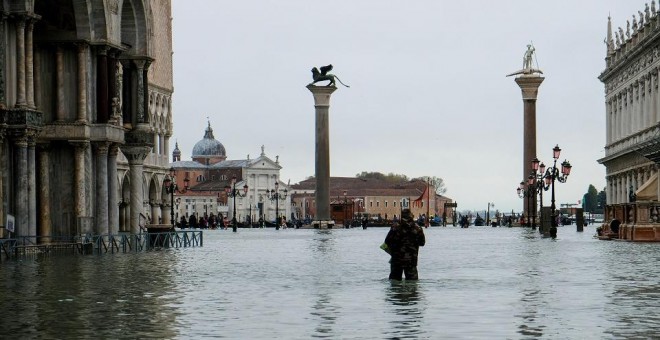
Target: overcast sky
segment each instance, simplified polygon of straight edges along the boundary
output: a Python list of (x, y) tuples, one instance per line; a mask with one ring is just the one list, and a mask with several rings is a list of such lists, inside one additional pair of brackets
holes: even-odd
[[(546, 78), (539, 91), (537, 106), (537, 157), (549, 166), (556, 143), (562, 148), (561, 161), (568, 159), (574, 167), (567, 183), (556, 185), (557, 203), (577, 203), (592, 183), (599, 191), (605, 187), (605, 168), (596, 161), (604, 156), (605, 130), (604, 85), (596, 78), (605, 68), (607, 14), (611, 14), (614, 30), (644, 8), (645, 0), (577, 0), (533, 1), (349, 0), (327, 1), (295, 0), (173, 0), (174, 78), (174, 132), (171, 145), (178, 141), (183, 160), (190, 160), (192, 148), (202, 138), (209, 118), (216, 138), (226, 147), (228, 159), (256, 158), (262, 144), (272, 160), (279, 154), (282, 181), (296, 183), (314, 174), (315, 122), (313, 97), (305, 87), (311, 80), (311, 68), (333, 63), (335, 74), (351, 88), (340, 87), (332, 96), (330, 110), (330, 144), (331, 176), (353, 176), (363, 171), (404, 174), (409, 177), (436, 176), (443, 178), (448, 189), (445, 195), (457, 201), (460, 209), (485, 209), (490, 201), (501, 211), (523, 210), (515, 189), (522, 178), (523, 106), (520, 89), (508, 74), (521, 69), (527, 43), (534, 42), (537, 63)], [(549, 191), (544, 200), (549, 206)]]

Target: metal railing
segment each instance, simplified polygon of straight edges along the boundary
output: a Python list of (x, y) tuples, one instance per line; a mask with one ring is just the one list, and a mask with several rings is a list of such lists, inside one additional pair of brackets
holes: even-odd
[(67, 253), (80, 254), (97, 254), (138, 252), (164, 248), (178, 248), (203, 247), (203, 232), (199, 230), (181, 230), (168, 232), (130, 234), (126, 233), (95, 235), (88, 234), (78, 235), (25, 236), (8, 239), (0, 239), (0, 259), (15, 256), (33, 254)]

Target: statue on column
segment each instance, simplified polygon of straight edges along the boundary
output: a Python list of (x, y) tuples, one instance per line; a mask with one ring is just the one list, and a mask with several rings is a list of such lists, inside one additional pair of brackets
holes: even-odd
[(340, 83), (346, 87), (350, 87), (342, 82), (337, 76), (329, 73), (333, 68), (332, 64), (320, 67), (320, 71), (315, 67), (311, 70), (313, 77), (313, 82), (308, 85), (313, 85), (318, 82), (325, 81), (330, 81), (326, 86), (335, 86), (335, 79), (339, 81)]
[(534, 67), (533, 63), (534, 59), (535, 48), (532, 44), (528, 44), (527, 49), (524, 54), (523, 61), (523, 68), (520, 70), (513, 73), (507, 75), (507, 76), (520, 75), (518, 74), (527, 75), (532, 75), (538, 73), (542, 74), (543, 72), (539, 69)]

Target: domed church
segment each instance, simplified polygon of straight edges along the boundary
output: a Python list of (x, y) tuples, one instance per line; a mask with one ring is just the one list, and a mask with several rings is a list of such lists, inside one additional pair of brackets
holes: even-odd
[[(178, 222), (182, 216), (188, 219), (192, 214), (197, 217), (223, 214), (231, 220), (235, 216), (239, 223), (255, 222), (262, 218), (267, 221), (275, 221), (277, 215), (286, 217), (290, 215), (290, 196), (284, 197), (284, 191), (289, 189), (289, 185), (280, 181), (280, 169), (279, 156), (275, 156), (275, 162), (265, 154), (265, 147), (261, 145), (261, 152), (258, 158), (251, 158), (249, 154), (245, 159), (228, 160), (225, 146), (215, 138), (210, 121), (202, 138), (194, 145), (190, 161), (182, 161), (178, 141), (172, 154), (173, 161), (170, 165), (170, 174), (176, 184), (174, 210), (175, 218)], [(282, 198), (271, 200), (269, 193), (277, 188)], [(234, 197), (227, 194), (226, 187), (233, 189), (239, 194)]]

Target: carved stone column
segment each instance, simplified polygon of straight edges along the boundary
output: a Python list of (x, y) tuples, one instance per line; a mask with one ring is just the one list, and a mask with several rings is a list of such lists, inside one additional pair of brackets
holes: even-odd
[(139, 225), (146, 223), (140, 215), (145, 215), (143, 211), (144, 194), (143, 187), (143, 166), (144, 160), (150, 151), (151, 147), (139, 147), (122, 147), (122, 151), (128, 159), (129, 163), (130, 177), (130, 202), (130, 231), (132, 234), (136, 234), (140, 233)]
[[(6, 200), (4, 196), (4, 191), (5, 179), (8, 173), (7, 169), (9, 162), (6, 162), (5, 158), (4, 143), (5, 143), (6, 131), (4, 127), (0, 125), (0, 225), (6, 225), (5, 218), (5, 205), (7, 204)], [(0, 27), (2, 25), (1, 14), (0, 16)], [(0, 49), (2, 48), (0, 43)]]
[(108, 208), (109, 230), (109, 234), (116, 235), (119, 231), (120, 220), (119, 211), (119, 190), (118, 185), (117, 162), (118, 148), (117, 144), (114, 144), (109, 147), (107, 164), (108, 188)]
[(56, 93), (56, 114), (55, 114), (57, 122), (65, 122), (65, 106), (64, 83), (64, 67), (63, 52), (62, 47), (58, 45), (56, 48), (56, 86), (57, 84)]
[(33, 236), (29, 234), (29, 216), (28, 209), (29, 205), (28, 198), (28, 138), (24, 134), (23, 136), (19, 136), (14, 140), (16, 159), (17, 160), (16, 167), (15, 183), (16, 187), (15, 201), (16, 213), (16, 232), (17, 236)]
[(75, 178), (74, 189), (74, 205), (76, 221), (81, 217), (86, 217), (87, 212), (86, 209), (86, 202), (87, 200), (85, 186), (85, 171), (86, 167), (85, 160), (85, 154), (87, 149), (90, 145), (88, 141), (72, 142), (75, 147), (74, 158), (74, 174)]
[(34, 20), (30, 20), (27, 22), (26, 33), (26, 40), (25, 44), (26, 50), (26, 61), (25, 65), (26, 73), (26, 83), (27, 105), (29, 108), (34, 109), (35, 107), (34, 94), (34, 76), (33, 59), (34, 61), (33, 52), (33, 40)]
[(146, 109), (147, 103), (146, 94), (147, 96), (146, 86), (148, 83), (145, 78), (146, 76), (146, 68), (147, 64), (146, 61), (140, 60), (135, 60), (137, 80), (137, 105), (136, 109), (137, 123), (139, 124), (148, 123), (148, 112)]
[(80, 43), (82, 44), (78, 44), (78, 89), (77, 121), (79, 123), (87, 123), (87, 52), (88, 48), (87, 44)]
[(26, 22), (24, 18), (18, 18), (16, 25), (16, 47), (17, 81), (17, 96), (16, 107), (26, 107), (26, 83), (25, 64), (25, 30)]
[(39, 176), (40, 180), (39, 193), (40, 208), (39, 213), (39, 234), (42, 238), (41, 239), (42, 243), (48, 243), (51, 241), (50, 237), (52, 234), (51, 198), (50, 175), (50, 164), (49, 149), (47, 144), (41, 144), (39, 147)]
[(96, 143), (96, 167), (97, 171), (96, 176), (96, 216), (95, 231), (96, 235), (102, 235), (110, 233), (109, 226), (109, 216), (108, 212), (109, 208), (109, 195), (108, 190), (109, 186), (108, 169), (108, 156), (109, 144), (105, 142)]
[[(329, 189), (330, 169), (329, 140), (329, 106), (331, 94), (337, 89), (335, 86), (320, 86), (308, 85), (307, 87), (313, 95), (315, 104), (316, 130), (315, 172), (316, 180), (316, 199), (317, 211), (315, 224), (319, 229), (332, 228), (330, 209), (330, 193)], [(275, 219), (279, 219), (278, 215)]]

